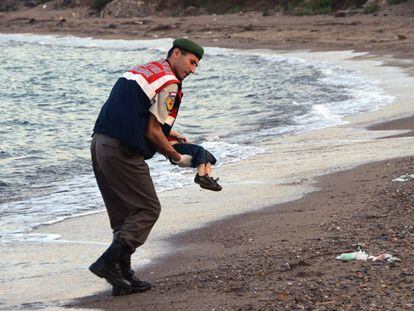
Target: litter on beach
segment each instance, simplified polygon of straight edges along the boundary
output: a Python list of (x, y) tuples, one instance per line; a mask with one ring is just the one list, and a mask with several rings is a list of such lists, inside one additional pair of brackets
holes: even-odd
[(361, 260), (365, 261), (369, 260), (374, 261), (385, 261), (391, 263), (397, 261), (402, 261), (398, 258), (393, 256), (393, 255), (386, 253), (376, 256), (369, 255), (366, 251), (359, 250), (355, 252), (343, 253), (335, 258), (339, 260), (346, 262), (356, 260)]
[(375, 257), (374, 256), (370, 256), (373, 262), (374, 261), (385, 261), (390, 262), (401, 261), (400, 259), (390, 254), (386, 253), (385, 253)]
[(368, 260), (369, 254), (364, 251), (358, 250), (360, 251), (345, 253), (343, 253), (335, 258), (338, 260), (345, 261), (361, 260), (365, 261)]
[(405, 182), (409, 180), (414, 179), (414, 174), (404, 174), (399, 177), (392, 180), (392, 181)]

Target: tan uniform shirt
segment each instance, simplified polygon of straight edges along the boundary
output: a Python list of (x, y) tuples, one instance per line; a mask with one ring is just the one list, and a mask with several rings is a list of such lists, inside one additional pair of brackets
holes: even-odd
[(174, 103), (177, 95), (178, 89), (178, 84), (170, 84), (160, 91), (151, 101), (151, 106), (149, 110), (151, 114), (153, 114), (162, 125), (166, 122), (168, 118), (169, 112), (172, 109), (171, 102)]

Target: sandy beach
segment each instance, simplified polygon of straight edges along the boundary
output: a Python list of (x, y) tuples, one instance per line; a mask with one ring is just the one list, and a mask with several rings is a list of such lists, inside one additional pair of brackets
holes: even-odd
[[(414, 157), (408, 157), (360, 166), (355, 169), (321, 177), (316, 184), (322, 189), (299, 200), (265, 209), (259, 212), (244, 214), (174, 238), (177, 253), (162, 260), (156, 265), (144, 270), (140, 275), (154, 281), (154, 288), (151, 292), (120, 298), (111, 298), (108, 291), (72, 302), (69, 306), (108, 310), (118, 310), (122, 308), (145, 310), (301, 310), (376, 310), (410, 310), (414, 306), (412, 284), (414, 280), (412, 252), (413, 234), (413, 201), (412, 196), (413, 182), (399, 183), (390, 181), (407, 170), (414, 170)], [(403, 261), (392, 264), (381, 262), (339, 262), (333, 258), (341, 253), (356, 250), (358, 246), (376, 255), (391, 252)]]
[(140, 18), (113, 18), (109, 16), (99, 17), (89, 16), (87, 8), (63, 9), (56, 9), (54, 4), (58, 1), (52, 1), (44, 8), (40, 5), (36, 8), (7, 13), (0, 13), (0, 33), (27, 33), (73, 35), (84, 37), (138, 39), (150, 39), (185, 36), (195, 39), (207, 46), (214, 46), (238, 48), (268, 48), (278, 50), (352, 50), (399, 57), (414, 58), (414, 4), (410, 1), (384, 8), (375, 14), (365, 14), (359, 11), (350, 16), (338, 17), (331, 15), (287, 16), (276, 12), (264, 17), (262, 12), (240, 12), (236, 14), (216, 14), (196, 16), (173, 17), (169, 16), (151, 16)]
[[(213, 195), (187, 187), (177, 190), (164, 192), (159, 196), (164, 210), (147, 245), (132, 259), (139, 276), (153, 283), (153, 289), (146, 293), (112, 298), (109, 286), (89, 273), (87, 268), (111, 238), (107, 217), (104, 213), (71, 219), (35, 230), (39, 234), (60, 234), (60, 239), (53, 243), (23, 244), (3, 253), (5, 261), (23, 262), (16, 274), (24, 273), (24, 264), (36, 264), (40, 271), (50, 271), (48, 277), (42, 280), (42, 287), (30, 288), (16, 278), (16, 283), (0, 285), (0, 290), (7, 293), (12, 304), (21, 304), (21, 297), (27, 297), (26, 308), (64, 308), (110, 310), (303, 310), (411, 310), (414, 306), (414, 264), (413, 260), (414, 224), (413, 180), (398, 182), (392, 180), (404, 174), (414, 174), (414, 150), (413, 146), (414, 114), (412, 93), (414, 41), (412, 5), (403, 4), (382, 12), (377, 16), (359, 15), (343, 18), (328, 16), (277, 16), (263, 17), (260, 12), (238, 14), (179, 18), (152, 17), (141, 19), (86, 18), (81, 11), (63, 11), (49, 10), (47, 14), (39, 8), (0, 15), (0, 33), (28, 33), (91, 36), (102, 38), (145, 39), (188, 35), (210, 46), (239, 48), (270, 49), (269, 53), (293, 53), (299, 57), (331, 61), (357, 71), (368, 78), (380, 80), (380, 86), (395, 99), (393, 104), (372, 112), (348, 117), (344, 125), (293, 136), (283, 136), (266, 143), (267, 153), (242, 161), (249, 171), (242, 173), (236, 164), (227, 165), (216, 170), (226, 188), (221, 193)], [(359, 247), (374, 255), (390, 253), (402, 260), (393, 263), (368, 261), (340, 262), (334, 258), (344, 252), (354, 251)], [(190, 231), (181, 232), (180, 225), (190, 220), (194, 223)], [(174, 215), (175, 205), (185, 205), (186, 214)], [(168, 23), (176, 26), (166, 30), (154, 31), (155, 26)], [(174, 226), (166, 226), (167, 220), (174, 219)], [(65, 22), (59, 22), (59, 16), (65, 17)], [(352, 53), (348, 50), (371, 53)]]

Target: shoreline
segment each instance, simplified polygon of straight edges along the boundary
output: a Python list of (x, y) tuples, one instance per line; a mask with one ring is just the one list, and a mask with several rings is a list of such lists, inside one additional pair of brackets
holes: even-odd
[[(263, 240), (256, 246), (255, 240), (249, 242), (249, 236), (254, 233), (257, 234), (257, 229), (251, 227), (243, 228), (243, 223), (244, 217), (252, 218), (252, 222), (257, 224), (258, 228), (263, 224), (269, 234), (271, 231), (268, 223), (272, 208), (265, 208), (258, 211), (236, 216), (230, 216), (224, 220), (219, 220), (207, 225), (201, 229), (196, 229), (179, 235), (178, 242), (184, 243), (179, 248), (178, 254), (173, 255), (161, 260), (166, 260), (174, 258), (173, 263), (167, 266), (172, 270), (164, 269), (160, 266), (162, 262), (153, 262), (157, 266), (156, 270), (152, 264), (142, 270), (142, 276), (154, 281), (155, 288), (148, 293), (113, 299), (108, 297), (109, 293), (105, 284), (101, 284), (103, 280), (95, 280), (93, 281), (100, 284), (97, 288), (98, 293), (84, 299), (76, 300), (68, 305), (70, 307), (113, 309), (131, 307), (142, 307), (151, 310), (168, 306), (174, 301), (173, 308), (179, 309), (203, 306), (205, 310), (219, 306), (223, 308), (229, 308), (239, 306), (238, 302), (243, 303), (246, 308), (251, 304), (255, 307), (265, 306), (269, 307), (274, 305), (256, 299), (275, 300), (284, 304), (278, 305), (287, 307), (298, 306), (303, 302), (299, 301), (291, 301), (291, 294), (295, 289), (300, 293), (300, 288), (294, 287), (288, 290), (284, 289), (277, 291), (270, 290), (263, 291), (267, 296), (260, 298), (256, 291), (246, 284), (239, 284), (237, 281), (244, 276), (238, 270), (245, 271), (248, 267), (248, 260), (266, 253), (270, 260), (277, 260), (277, 266), (271, 266), (279, 272), (283, 269), (278, 265), (283, 262), (284, 255), (276, 250), (281, 245), (288, 251), (287, 261), (297, 275), (287, 272), (291, 275), (288, 280), (284, 280), (286, 288), (293, 286), (288, 284), (293, 279), (297, 278), (309, 280), (320, 278), (321, 271), (313, 270), (315, 268), (307, 257), (303, 261), (295, 259), (296, 254), (285, 245), (291, 240), (300, 244), (302, 236), (293, 234), (287, 236), (286, 241), (278, 241), (283, 244), (275, 244), (265, 238), (266, 234), (262, 235)], [(302, 200), (309, 200), (309, 197), (322, 195), (313, 193), (305, 195), (302, 199), (280, 205), (276, 209), (278, 210), (290, 205), (293, 210), (291, 213), (288, 209), (283, 210), (284, 215), (289, 215), (291, 222), (296, 214), (300, 214), (304, 213), (293, 206)], [(79, 235), (96, 242), (96, 235), (108, 231), (109, 226), (102, 222), (104, 217), (100, 217), (101, 222), (99, 224), (105, 226), (97, 233), (90, 233), (86, 236), (78, 232), (72, 234), (65, 232), (70, 239)], [(254, 281), (258, 278), (263, 281), (268, 274), (266, 271), (257, 271), (257, 273), (247, 273), (248, 277)], [(386, 160), (390, 163), (397, 163), (411, 165), (412, 160), (408, 158), (401, 159), (397, 158), (392, 160)], [(226, 262), (223, 258), (223, 254), (230, 256), (236, 256), (238, 263), (232, 266), (232, 262)], [(225, 267), (229, 267), (233, 274), (226, 280), (220, 280), (220, 274), (226, 274)], [(220, 235), (217, 230), (226, 223), (230, 223), (229, 228), (224, 234)], [(39, 232), (44, 232), (54, 228), (65, 228), (65, 226), (48, 226), (48, 228), (43, 227)], [(87, 246), (82, 248), (82, 250), (90, 253), (87, 257), (94, 257), (93, 251)], [(245, 249), (240, 246), (240, 241), (248, 239), (248, 247)], [(279, 281), (275, 275), (275, 280), (272, 276), (270, 284), (274, 287)], [(351, 130), (346, 126), (340, 126), (338, 130), (344, 132)], [(330, 180), (336, 180), (328, 176), (320, 178), (326, 179), (325, 184), (329, 185)], [(374, 184), (366, 185), (362, 181), (359, 186), (375, 187), (381, 187)], [(377, 272), (384, 268), (386, 264), (374, 266)], [(350, 172), (358, 172), (358, 168), (348, 171), (334, 174), (346, 174)], [(215, 270), (216, 264), (209, 262), (212, 260), (219, 260), (218, 269)], [(308, 234), (312, 233), (305, 227), (298, 228), (304, 231)], [(243, 258), (243, 255), (246, 249), (250, 252), (248, 257)], [(367, 137), (371, 135), (380, 137), (384, 133), (368, 134)], [(349, 194), (344, 197), (352, 202), (353, 197)], [(265, 263), (256, 261), (255, 265), (262, 267)], [(89, 276), (83, 280), (88, 283), (93, 277)], [(221, 281), (228, 285), (227, 289), (223, 289)], [(302, 293), (312, 298), (312, 292)], [(98, 241), (106, 241), (107, 237), (103, 236)], [(312, 181), (305, 181), (304, 183), (311, 183), (311, 187), (315, 187)], [(161, 305), (154, 304), (154, 299), (158, 300)], [(381, 126), (377, 129), (381, 131), (387, 130)], [(268, 162), (268, 168), (272, 167), (273, 162)], [(191, 282), (194, 273), (196, 283)], [(321, 292), (316, 291), (320, 298), (323, 296)], [(76, 295), (82, 297), (81, 289)], [(389, 129), (396, 130), (400, 129), (391, 126)], [(319, 258), (318, 263), (323, 264), (324, 262)], [(337, 272), (330, 264), (328, 267)], [(314, 220), (314, 214), (308, 216)], [(230, 169), (229, 172), (234, 174), (234, 170)], [(318, 245), (313, 239), (311, 243)], [(324, 303), (331, 301), (322, 299)], [(340, 191), (338, 190), (337, 196), (340, 197)], [(368, 162), (375, 162), (375, 160), (367, 160)], [(371, 163), (372, 167), (379, 167)], [(269, 196), (269, 203), (273, 197)], [(325, 210), (331, 206), (324, 206)], [(309, 135), (305, 137), (314, 137), (313, 135)], [(255, 249), (260, 244), (261, 248)], [(350, 138), (354, 139), (358, 134)], [(246, 176), (248, 180), (252, 176)], [(308, 203), (300, 203), (304, 206)], [(211, 251), (211, 247), (217, 247)], [(179, 273), (172, 269), (176, 268)], [(331, 228), (330, 232), (336, 230)], [(184, 264), (183, 261), (188, 262), (188, 264)], [(363, 266), (368, 270), (371, 268)], [(395, 119), (395, 116), (388, 116)], [(197, 242), (197, 238), (202, 239)], [(97, 254), (101, 246), (98, 247)], [(186, 291), (187, 287), (191, 290)], [(76, 221), (66, 223), (75, 223)], [(315, 303), (315, 300), (309, 300)], [(371, 53), (368, 57), (372, 57)], [(366, 121), (361, 124), (368, 123)], [(289, 180), (285, 183), (289, 184)], [(307, 271), (308, 267), (311, 271)], [(230, 297), (227, 293), (231, 293)], [(283, 235), (283, 232), (278, 232)]]
[[(196, 275), (202, 274), (206, 268), (205, 264), (217, 259), (211, 256), (211, 248), (221, 244), (225, 245), (232, 244), (238, 245), (243, 238), (249, 240), (249, 235), (244, 230), (241, 221), (245, 217), (257, 218), (255, 221), (261, 224), (258, 226), (270, 227), (267, 217), (263, 216), (264, 211), (271, 211), (272, 201), (272, 195), (269, 199), (269, 204), (262, 205), (255, 211), (242, 212), (242, 215), (228, 216), (223, 220), (218, 220), (207, 224), (201, 228), (198, 228), (176, 235), (172, 232), (173, 239), (164, 241), (164, 246), (168, 249), (166, 253), (155, 254), (153, 258), (153, 262), (148, 265), (140, 266), (139, 259), (133, 259), (134, 267), (140, 271), (139, 276), (154, 282), (154, 289), (148, 293), (142, 295), (138, 294), (130, 297), (111, 298), (106, 286), (107, 290), (99, 290), (93, 295), (74, 300), (66, 306), (69, 307), (80, 308), (91, 308), (112, 309), (123, 308), (127, 306), (134, 306), (146, 310), (161, 310), (167, 306), (171, 307), (171, 301), (182, 301), (173, 305), (172, 310), (179, 310), (184, 308), (203, 309), (204, 304), (212, 308), (204, 308), (209, 309), (220, 306), (224, 309), (228, 307), (227, 302), (231, 300), (235, 307), (240, 307), (238, 303), (240, 296), (239, 289), (233, 287), (234, 279), (230, 280), (231, 289), (227, 292), (235, 294), (237, 298), (230, 297), (225, 293), (219, 294), (215, 291), (209, 292), (203, 292), (194, 291), (194, 285), (187, 283)], [(390, 139), (388, 143), (384, 143), (383, 139), (377, 139), (395, 132), (394, 130), (400, 130), (404, 125), (398, 125), (398, 120), (377, 123), (372, 120), (383, 120), (382, 114), (377, 111), (370, 116), (365, 115), (365, 121), (361, 122), (361, 115), (349, 117), (352, 121), (350, 124), (333, 128), (319, 130), (302, 136), (298, 141), (307, 140), (312, 140), (324, 133), (322, 137), (324, 139), (330, 140), (338, 134), (345, 140), (354, 140), (361, 141), (361, 143), (356, 143), (354, 148), (344, 149), (346, 153), (354, 153), (355, 148), (359, 149), (363, 147), (360, 152), (370, 152), (371, 146), (366, 151), (366, 142), (373, 144), (372, 151), (381, 148), (377, 143), (392, 147), (392, 141), (398, 142), (398, 139)], [(286, 186), (295, 188), (297, 194), (302, 192), (306, 189), (320, 187), (314, 184), (314, 180), (309, 180), (299, 181), (295, 178), (291, 179), (288, 178), (284, 183)], [(291, 214), (295, 215), (298, 208), (293, 207), (300, 202), (308, 202), (309, 198), (313, 196), (318, 196), (321, 192), (317, 191), (309, 194), (305, 194), (301, 199), (279, 204), (274, 208), (274, 214), (277, 215), (280, 206), (288, 206), (294, 210)], [(182, 196), (187, 192), (183, 190), (159, 196), (163, 203), (169, 201), (179, 201)], [(204, 209), (208, 208), (209, 203), (196, 201), (197, 200), (203, 200), (203, 196), (193, 196), (187, 200), (194, 203), (189, 203), (200, 209)], [(201, 283), (209, 284), (216, 279), (216, 276), (226, 272), (220, 268), (220, 271), (215, 271), (216, 275), (209, 274), (201, 277)], [(175, 289), (175, 283), (174, 278), (178, 275), (180, 276), (179, 283), (188, 285), (191, 289), (191, 293), (186, 293), (183, 287), (179, 293)], [(396, 103), (384, 108), (389, 119), (396, 119), (395, 115), (389, 115), (390, 111), (400, 111), (395, 107)], [(355, 167), (355, 159), (350, 158), (350, 164), (346, 164), (342, 167), (336, 167), (334, 171), (343, 171), (348, 172), (347, 166)], [(340, 138), (340, 142), (336, 143), (332, 146), (328, 142), (326, 147), (323, 146), (318, 149), (323, 151), (325, 148), (342, 148), (342, 143)], [(225, 234), (217, 236), (218, 228), (221, 224), (229, 224)], [(304, 237), (299, 234), (295, 238), (292, 234), (283, 240), (289, 241), (293, 243), (300, 240)], [(378, 168), (377, 161), (368, 158), (363, 160), (364, 163), (369, 162), (372, 164), (365, 164), (374, 168)], [(391, 163), (402, 161), (402, 165), (406, 163), (404, 159), (400, 159), (393, 156), (388, 156), (393, 159), (384, 161)], [(326, 175), (315, 179), (326, 179), (328, 184), (337, 182), (331, 178), (332, 175)], [(268, 165), (263, 170), (272, 169), (274, 165), (270, 157), (264, 160)], [(239, 257), (243, 257), (244, 250), (240, 249), (229, 255), (231, 258), (239, 253)], [(369, 124), (377, 126), (376, 131), (369, 131), (364, 128)], [(361, 180), (368, 183), (367, 187), (379, 187), (373, 182), (368, 182), (366, 178), (361, 178)], [(175, 206), (168, 203), (163, 212), (169, 212), (169, 208)], [(301, 265), (300, 261), (296, 262), (291, 258), (291, 266), (296, 264)], [(215, 251), (222, 257), (223, 247)], [(300, 226), (307, 236), (309, 233), (306, 227)], [(248, 176), (243, 176), (244, 179), (248, 180), (253, 177), (249, 173)], [(325, 203), (324, 209), (328, 209), (333, 205)], [(215, 202), (220, 202), (220, 200), (212, 200), (210, 205), (214, 206)], [(315, 217), (310, 212), (309, 219), (314, 221)], [(193, 240), (198, 237), (205, 239), (200, 242)], [(282, 254), (276, 252), (275, 258), (281, 258)], [(248, 241), (248, 244), (254, 248), (254, 241)], [(348, 171), (351, 172), (358, 172), (358, 167)], [(61, 226), (58, 232), (63, 232), (65, 226)], [(348, 194), (347, 198), (353, 202), (352, 196)], [(292, 143), (297, 144), (296, 138), (292, 138)], [(284, 297), (284, 290), (277, 296)], [(338, 190), (337, 196), (341, 198), (341, 191)], [(176, 243), (181, 243), (178, 250), (173, 248), (178, 246)], [(164, 262), (168, 262), (167, 267), (162, 267)], [(201, 289), (210, 287), (201, 284)], [(345, 206), (349, 206), (349, 203), (341, 201)], [(264, 193), (272, 191), (270, 186), (269, 190), (264, 190)], [(321, 170), (323, 175), (330, 172)], [(104, 228), (99, 232), (103, 233), (108, 228)], [(253, 250), (250, 250), (258, 256), (261, 255)], [(255, 302), (253, 306), (263, 306)], [(413, 155), (411, 147), (408, 154)], [(411, 158), (405, 158), (410, 164)], [(247, 165), (255, 161), (246, 161)], [(283, 214), (289, 214), (289, 211), (285, 210)], [(228, 174), (235, 173), (231, 169)], [(214, 269), (209, 264), (208, 267), (214, 271)], [(312, 210), (318, 212), (318, 207)], [(173, 254), (167, 252), (170, 248)], [(188, 261), (188, 266), (182, 265)], [(249, 277), (254, 281), (254, 275)], [(389, 123), (393, 123), (393, 126), (389, 127)], [(252, 204), (251, 200), (245, 204)], [(149, 240), (148, 245), (154, 242)], [(232, 265), (228, 262), (223, 265)], [(291, 222), (288, 226), (295, 225)], [(411, 126), (414, 122), (408, 122)], [(160, 303), (154, 303), (154, 299)], [(310, 273), (311, 279), (314, 274)], [(341, 218), (339, 214), (335, 217)], [(103, 214), (101, 219), (106, 217)], [(327, 136), (327, 132), (332, 132)], [(276, 141), (275, 146), (279, 146)], [(231, 194), (228, 198), (233, 198)], [(307, 203), (302, 203), (302, 205), (307, 205)], [(209, 237), (214, 237), (210, 241)], [(305, 270), (304, 275), (308, 274)], [(401, 116), (401, 113), (395, 114)], [(362, 126), (363, 129), (357, 129)], [(332, 174), (340, 174), (341, 172)], [(379, 269), (379, 265), (375, 268)], [(70, 224), (65, 227), (71, 226)], [(280, 232), (278, 234), (284, 234)]]
[(376, 15), (359, 13), (349, 16), (339, 18), (332, 15), (293, 16), (276, 13), (266, 16), (257, 11), (243, 12), (235, 14), (218, 14), (178, 17), (152, 15), (140, 18), (114, 18), (110, 16), (100, 17), (89, 16), (86, 8), (64, 9), (53, 9), (51, 5), (44, 9), (40, 6), (30, 9), (24, 9), (14, 12), (0, 13), (0, 33), (23, 33), (69, 35), (107, 39), (154, 39), (187, 36), (206, 46), (216, 46), (242, 49), (261, 48), (276, 50), (298, 50), (305, 49), (313, 51), (352, 50), (359, 52), (367, 52), (381, 56), (393, 55), (394, 57), (414, 59), (414, 34), (410, 31), (414, 26), (414, 3), (403, 3), (382, 8)]
[[(412, 252), (413, 230), (414, 220), (408, 216), (413, 215), (412, 182), (394, 183), (390, 180), (396, 177), (408, 167), (414, 170), (414, 157), (406, 157), (366, 164), (355, 168), (318, 177), (316, 186), (321, 189), (296, 200), (214, 222), (205, 227), (171, 237), (171, 241), (177, 249), (175, 253), (158, 260), (140, 271), (139, 277), (153, 280), (153, 289), (145, 293), (113, 298), (108, 291), (77, 299), (65, 305), (68, 308), (111, 310), (128, 307), (143, 310), (191, 310), (276, 308), (293, 309), (314, 307), (331, 309), (352, 307), (366, 309), (378, 307), (394, 309), (409, 310), (414, 304), (410, 285), (414, 280)], [(359, 246), (371, 254), (392, 253), (402, 261), (392, 264), (381, 262), (359, 262), (343, 263), (334, 258), (344, 252), (355, 251)], [(395, 194), (399, 195), (400, 208), (395, 205)], [(379, 178), (378, 182), (366, 182), (373, 178)], [(361, 227), (361, 220), (367, 223)], [(396, 228), (406, 229), (397, 232)]]

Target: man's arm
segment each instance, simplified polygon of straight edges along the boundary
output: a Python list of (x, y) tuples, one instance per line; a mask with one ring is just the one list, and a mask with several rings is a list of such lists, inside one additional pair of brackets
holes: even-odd
[(170, 143), (167, 139), (162, 131), (161, 125), (158, 121), (156, 117), (151, 113), (150, 114), (149, 121), (145, 135), (148, 140), (156, 147), (158, 151), (167, 157), (178, 163), (181, 159), (181, 155), (172, 147)]

